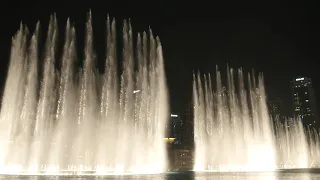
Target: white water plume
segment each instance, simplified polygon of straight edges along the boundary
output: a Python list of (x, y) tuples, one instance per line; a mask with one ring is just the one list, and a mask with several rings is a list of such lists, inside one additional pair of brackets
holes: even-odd
[[(287, 120), (283, 123), (277, 122), (273, 128), (273, 123), (270, 118), (266, 104), (266, 95), (264, 85), (263, 77), (259, 76), (256, 80), (254, 73), (248, 76), (248, 87), (245, 86), (242, 69), (238, 70), (238, 79), (235, 79), (233, 69), (227, 69), (227, 87), (223, 86), (220, 71), (216, 70), (216, 87), (214, 90), (210, 74), (202, 78), (199, 73), (194, 75), (193, 91), (194, 93), (194, 104), (195, 142), (196, 146), (195, 159), (195, 170), (200, 171), (273, 171), (277, 169), (307, 168), (315, 166), (311, 163), (319, 164), (319, 149), (319, 135), (316, 133), (312, 133), (308, 136), (302, 125), (301, 120)], [(308, 147), (307, 136), (311, 140)]]
[[(122, 35), (123, 43), (122, 54), (123, 70), (120, 79), (118, 69), (118, 49), (115, 20), (107, 19), (107, 42), (105, 68), (102, 74), (96, 67), (95, 56), (93, 48), (93, 37), (91, 21), (91, 13), (89, 13), (86, 29), (83, 66), (79, 71), (76, 62), (80, 60), (77, 56), (76, 37), (75, 29), (69, 19), (66, 25), (63, 51), (61, 57), (57, 57), (57, 48), (58, 30), (56, 16), (51, 16), (43, 56), (39, 60), (39, 22), (29, 41), (29, 33), (23, 25), (12, 40), (10, 63), (2, 102), (0, 120), (0, 174), (7, 174), (101, 174), (148, 173), (159, 173), (166, 169), (165, 137), (165, 128), (168, 115), (168, 99), (161, 44), (159, 38), (154, 38), (150, 29), (147, 33), (138, 34), (137, 43), (134, 43), (132, 30), (130, 22), (124, 22)], [(62, 67), (55, 67), (59, 59)], [(39, 61), (43, 62), (43, 67), (38, 67)]]

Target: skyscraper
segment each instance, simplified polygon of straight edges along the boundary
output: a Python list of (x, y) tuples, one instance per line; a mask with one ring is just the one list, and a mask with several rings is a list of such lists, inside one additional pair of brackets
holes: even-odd
[(193, 147), (194, 143), (194, 124), (193, 120), (194, 116), (193, 114), (194, 109), (194, 105), (192, 102), (192, 101), (187, 104), (185, 109), (184, 111), (183, 124), (182, 129), (183, 127), (182, 134), (182, 143), (187, 146), (189, 147)]
[(313, 88), (311, 79), (306, 77), (299, 77), (291, 81), (291, 82), (293, 104), (293, 107), (294, 115), (300, 117), (304, 126), (307, 127), (314, 127), (318, 128), (319, 126), (318, 117), (317, 113), (316, 100)]
[(178, 114), (171, 114), (170, 116), (170, 120), (171, 132), (170, 130), (171, 137), (175, 138), (175, 142), (173, 143), (177, 144), (181, 144), (181, 135), (182, 125), (182, 121)]

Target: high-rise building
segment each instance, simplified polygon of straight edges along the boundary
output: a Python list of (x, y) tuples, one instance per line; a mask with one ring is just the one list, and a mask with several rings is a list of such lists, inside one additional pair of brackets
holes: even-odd
[(182, 129), (182, 143), (187, 146), (189, 147), (193, 147), (194, 143), (194, 119), (193, 121), (194, 115), (193, 116), (194, 110), (194, 106), (192, 102), (189, 102), (186, 107), (184, 113)]
[(281, 100), (279, 99), (274, 99), (276, 100), (272, 100), (268, 101), (268, 108), (270, 117), (275, 121), (276, 120), (282, 120), (283, 118), (282, 119), (283, 113), (283, 104)]
[(181, 144), (181, 137), (182, 125), (182, 121), (178, 114), (171, 114), (170, 117), (170, 124), (169, 122), (170, 130), (170, 136), (174, 138), (175, 138), (175, 140), (174, 144)]
[(316, 103), (316, 100), (313, 88), (311, 79), (306, 77), (299, 77), (291, 81), (291, 82), (293, 104), (293, 107), (294, 115), (300, 117), (304, 126), (308, 127), (313, 127), (318, 128), (319, 123), (317, 118), (318, 118)]

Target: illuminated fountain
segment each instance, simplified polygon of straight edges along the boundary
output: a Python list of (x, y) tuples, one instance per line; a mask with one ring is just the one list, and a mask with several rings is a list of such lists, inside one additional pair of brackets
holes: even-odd
[(307, 134), (307, 138), (309, 145), (309, 161), (310, 167), (315, 168), (319, 168), (320, 166), (320, 136), (319, 131), (316, 131), (316, 129), (310, 128), (308, 128)]
[[(275, 131), (275, 135), (277, 147), (277, 162), (278, 168), (284, 169), (301, 168), (306, 168), (310, 167), (309, 160), (309, 152), (307, 138), (300, 119), (287, 119), (281, 124), (279, 120), (274, 121), (277, 122), (274, 129)], [(310, 151), (313, 148), (311, 147)]]
[[(214, 86), (210, 74), (202, 77), (199, 73), (194, 76), (193, 90), (194, 96), (194, 117), (195, 145), (196, 149), (195, 156), (195, 171), (272, 171), (276, 169), (291, 168), (310, 168), (309, 157), (311, 150), (316, 148), (308, 148), (308, 144), (306, 139), (306, 135), (302, 127), (301, 121), (295, 120), (289, 120), (284, 124), (278, 123), (274, 130), (272, 121), (270, 119), (266, 103), (266, 96), (262, 74), (256, 79), (254, 73), (248, 76), (248, 86), (246, 88), (242, 69), (239, 69), (237, 79), (235, 79), (235, 73), (233, 69), (227, 69), (227, 87), (223, 87), (220, 71), (216, 70), (216, 82)], [(319, 151), (313, 152), (314, 156), (319, 155)]]
[[(148, 33), (138, 34), (137, 43), (133, 43), (132, 31), (130, 23), (124, 22), (122, 35), (123, 43), (122, 51), (123, 69), (120, 79), (118, 75), (117, 58), (116, 28), (114, 20), (107, 20), (107, 51), (104, 73), (99, 72), (95, 65), (95, 56), (93, 48), (93, 38), (91, 20), (91, 13), (89, 13), (86, 29), (86, 33), (83, 66), (80, 70), (76, 65), (77, 53), (75, 29), (68, 19), (66, 27), (62, 57), (57, 57), (57, 23), (55, 15), (50, 19), (46, 42), (42, 59), (39, 54), (41, 50), (38, 43), (39, 35), (39, 22), (30, 40), (27, 29), (21, 25), (20, 29), (12, 40), (12, 44), (9, 68), (1, 107), (0, 132), (0, 174), (118, 174), (133, 173), (137, 174), (162, 172), (166, 166), (165, 142), (163, 140), (168, 112), (167, 91), (161, 45), (159, 39), (152, 36), (151, 29)], [(61, 61), (61, 67), (57, 67), (57, 61)], [(43, 66), (39, 67), (38, 62), (42, 62)]]

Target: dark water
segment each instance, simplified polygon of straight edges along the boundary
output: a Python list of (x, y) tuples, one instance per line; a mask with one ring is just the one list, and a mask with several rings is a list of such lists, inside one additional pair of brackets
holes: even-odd
[(253, 173), (198, 173), (190, 172), (170, 173), (154, 175), (135, 175), (113, 176), (0, 176), (0, 180), (87, 180), (85, 179), (92, 180), (320, 180), (320, 171), (304, 171), (298, 170), (300, 171), (287, 171), (275, 172)]

